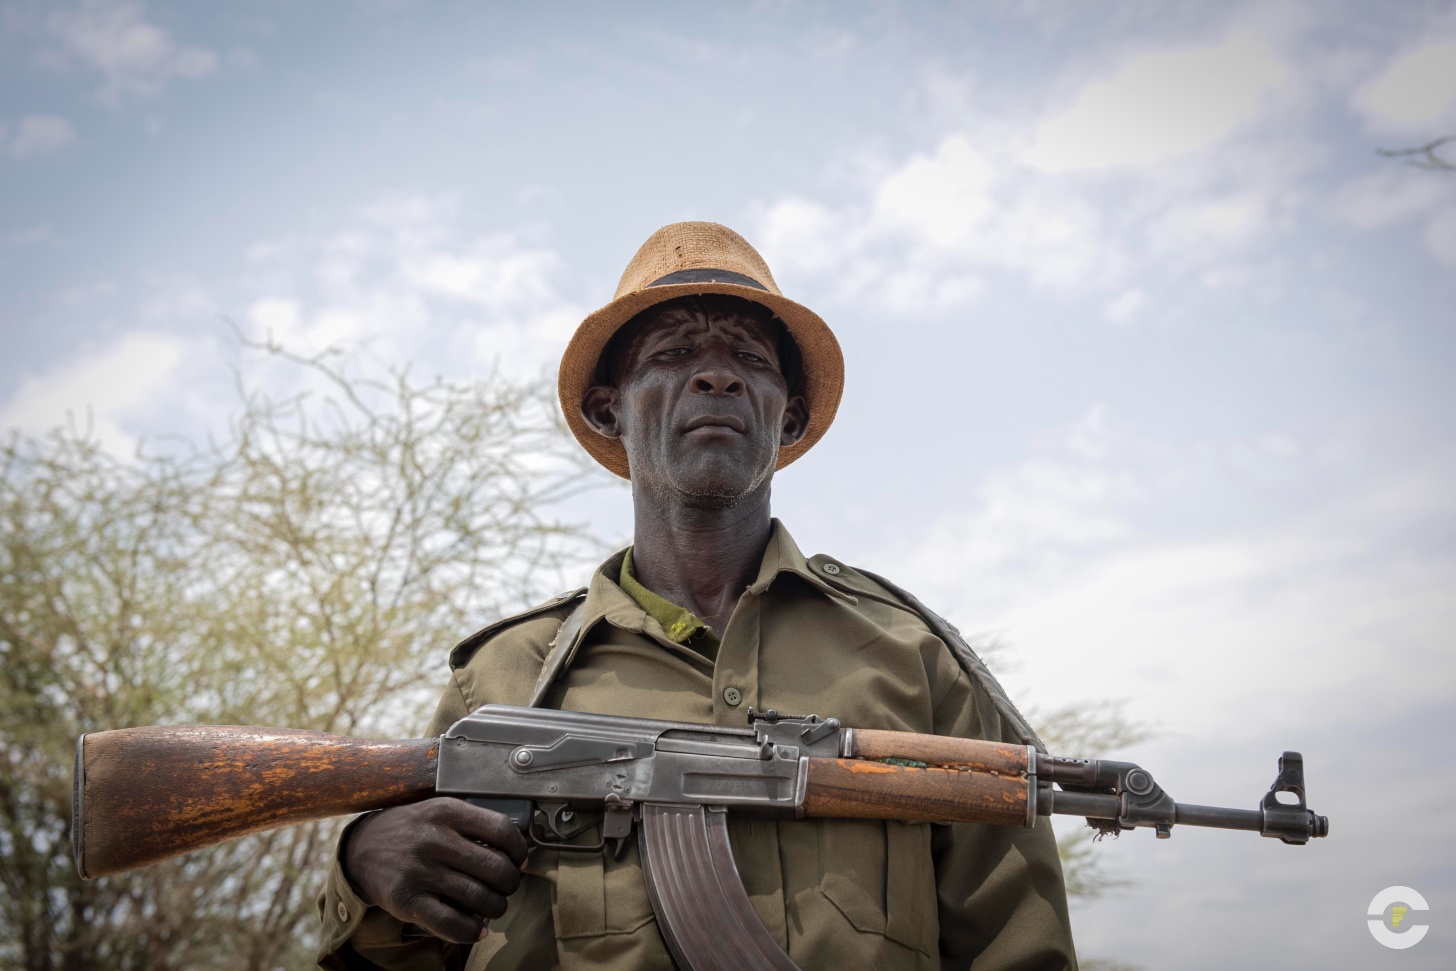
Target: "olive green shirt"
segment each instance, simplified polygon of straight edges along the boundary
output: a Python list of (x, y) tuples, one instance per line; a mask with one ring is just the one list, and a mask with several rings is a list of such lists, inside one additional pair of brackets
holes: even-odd
[[(549, 708), (742, 727), (748, 706), (837, 717), (848, 726), (1016, 741), (984, 691), (973, 683), (922, 620), (881, 586), (824, 555), (806, 559), (777, 520), (757, 577), (736, 604), (714, 660), (682, 644), (619, 585), (625, 552), (607, 561), (592, 578), (567, 664), (545, 698)], [(1076, 967), (1061, 869), (1052, 830), (1044, 818), (1033, 828), (971, 824), (950, 825), (831, 819), (780, 821), (733, 818), (729, 824), (735, 859), (756, 911), (790, 956), (804, 969), (931, 969), (959, 967), (983, 971), (1058, 971)], [(322, 918), (321, 967), (341, 969), (671, 969), (672, 963), (655, 925), (634, 840), (620, 858), (534, 849), (508, 911), (474, 947), (447, 944), (360, 901), (335, 862), (319, 902)], [(425, 735), (442, 735), (453, 722), (486, 703), (526, 704), (577, 595), (568, 594), (476, 633), (451, 652), (451, 677)]]

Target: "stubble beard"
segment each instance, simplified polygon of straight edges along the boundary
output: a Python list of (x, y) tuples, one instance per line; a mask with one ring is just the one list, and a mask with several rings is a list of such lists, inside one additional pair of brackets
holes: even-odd
[(775, 442), (771, 453), (761, 468), (746, 476), (736, 474), (742, 470), (735, 469), (733, 473), (725, 474), (718, 470), (709, 469), (695, 475), (686, 475), (671, 471), (660, 481), (644, 483), (649, 493), (654, 493), (659, 499), (690, 508), (708, 510), (725, 510), (735, 508), (754, 495), (771, 478), (777, 463), (778, 449)]

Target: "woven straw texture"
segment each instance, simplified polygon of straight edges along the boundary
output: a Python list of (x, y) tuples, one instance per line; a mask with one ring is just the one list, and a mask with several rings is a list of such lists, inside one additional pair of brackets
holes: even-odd
[[(626, 453), (619, 441), (596, 434), (580, 413), (580, 401), (594, 379), (599, 357), (613, 334), (637, 314), (656, 304), (683, 296), (726, 293), (765, 305), (783, 322), (801, 350), (810, 420), (805, 435), (795, 445), (781, 449), (776, 467), (781, 469), (801, 457), (823, 436), (832, 422), (842, 395), (844, 370), (842, 352), (831, 330), (816, 313), (782, 295), (764, 259), (743, 237), (723, 225), (705, 222), (682, 222), (660, 228), (638, 250), (623, 273), (612, 302), (587, 316), (576, 330), (563, 355), (558, 377), (558, 395), (568, 424), (580, 444), (602, 465), (623, 478), (631, 478)], [(750, 277), (766, 289), (728, 282), (698, 282), (651, 286), (656, 281), (683, 270), (718, 270)]]

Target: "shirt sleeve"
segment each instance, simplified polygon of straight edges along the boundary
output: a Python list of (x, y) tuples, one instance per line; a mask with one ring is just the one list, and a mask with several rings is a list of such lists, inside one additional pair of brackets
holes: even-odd
[[(437, 938), (415, 925), (401, 921), (379, 908), (364, 904), (346, 878), (340, 860), (340, 850), (360, 816), (348, 824), (340, 835), (324, 888), (317, 899), (321, 923), (321, 935), (317, 961), (319, 967), (336, 971), (457, 971), (464, 966), (469, 949)], [(469, 713), (467, 702), (453, 675), (423, 737), (440, 736), (455, 722)]]
[[(983, 824), (934, 825), (932, 847), (936, 869), (941, 955), (944, 967), (974, 971), (1073, 971), (1077, 968), (1061, 864), (1050, 820), (1040, 816), (1033, 828)], [(987, 694), (962, 673), (936, 708), (936, 734), (1020, 742), (1003, 722)]]

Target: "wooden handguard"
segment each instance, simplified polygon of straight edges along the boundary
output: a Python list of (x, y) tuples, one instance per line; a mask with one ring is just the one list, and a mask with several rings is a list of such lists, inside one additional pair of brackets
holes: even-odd
[(913, 822), (974, 822), (1029, 825), (1030, 820), (1027, 803), (1030, 783), (1025, 777), (940, 767), (910, 767), (856, 759), (809, 758), (804, 807), (806, 816), (891, 819)]
[(1026, 745), (885, 730), (853, 729), (848, 754), (856, 758), (875, 760), (894, 758), (922, 762), (932, 766), (962, 768), (1005, 775), (1019, 775), (1030, 771), (1030, 750)]
[(78, 741), (74, 783), (73, 838), (78, 869), (84, 879), (125, 871), (252, 833), (298, 823), (416, 801), (435, 792), (438, 739), (375, 741), (301, 730), (220, 726), (136, 727), (84, 735)]

